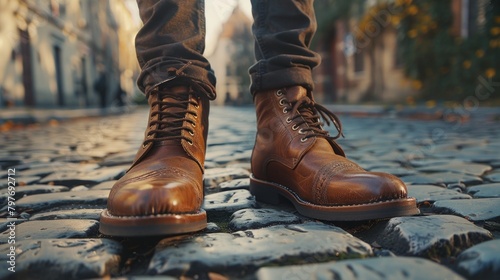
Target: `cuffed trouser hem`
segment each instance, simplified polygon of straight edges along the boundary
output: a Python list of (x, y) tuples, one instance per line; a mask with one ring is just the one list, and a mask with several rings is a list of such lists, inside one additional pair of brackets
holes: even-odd
[(312, 73), (310, 69), (302, 68), (294, 67), (296, 68), (287, 68), (278, 70), (273, 72), (269, 72), (262, 75), (256, 72), (251, 74), (252, 82), (250, 90), (253, 96), (256, 92), (295, 86), (301, 86), (305, 87), (309, 91), (313, 91), (314, 87), (314, 81), (313, 83)]
[(196, 85), (201, 88), (206, 93), (208, 98), (212, 100), (216, 98), (216, 92), (215, 87), (216, 79), (214, 73), (194, 64), (192, 61), (173, 61), (169, 60), (165, 61), (149, 61), (147, 66), (145, 65), (138, 79), (138, 86), (147, 96), (151, 90), (157, 87), (168, 83), (174, 85)]

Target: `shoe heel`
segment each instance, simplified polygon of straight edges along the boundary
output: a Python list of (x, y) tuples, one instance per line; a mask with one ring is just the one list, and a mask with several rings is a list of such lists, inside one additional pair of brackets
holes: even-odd
[(271, 187), (270, 187), (266, 184), (255, 180), (255, 179), (251, 178), (250, 180), (250, 184), (249, 189), (251, 194), (255, 196), (255, 198), (257, 201), (269, 204), (280, 204), (281, 200), (282, 199), (280, 194)]

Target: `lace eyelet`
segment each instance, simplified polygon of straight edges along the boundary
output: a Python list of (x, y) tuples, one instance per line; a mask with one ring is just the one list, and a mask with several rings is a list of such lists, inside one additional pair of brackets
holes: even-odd
[(305, 134), (304, 130), (303, 129), (299, 129), (298, 133), (301, 134)]
[(293, 131), (296, 131), (299, 127), (297, 125), (293, 125), (292, 128)]
[(289, 124), (293, 121), (288, 117), (287, 117), (286, 122), (288, 124)]
[(193, 145), (193, 141), (189, 140), (186, 140), (187, 143), (192, 146)]
[(303, 137), (303, 139), (302, 137), (300, 141), (303, 143), (307, 141), (309, 139), (305, 137)]
[(283, 91), (281, 89), (276, 91), (276, 95), (279, 97), (283, 95)]
[(192, 136), (194, 136), (194, 132), (190, 131), (187, 132)]
[(143, 143), (142, 147), (144, 150), (147, 146), (148, 145)]
[(279, 105), (284, 106), (286, 101), (284, 98), (279, 100)]
[(283, 113), (287, 114), (288, 112), (287, 108), (284, 108), (283, 111)]
[(196, 124), (195, 123), (191, 123), (192, 128), (193, 127), (196, 127)]

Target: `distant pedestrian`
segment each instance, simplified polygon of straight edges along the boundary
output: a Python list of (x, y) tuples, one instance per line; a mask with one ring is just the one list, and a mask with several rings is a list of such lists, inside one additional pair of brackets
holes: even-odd
[(99, 76), (99, 77), (94, 84), (94, 89), (97, 94), (98, 94), (99, 98), (99, 103), (101, 108), (105, 108), (107, 104), (106, 105), (107, 85), (107, 79), (106, 75), (103, 71)]
[(232, 98), (230, 92), (226, 92), (225, 100), (224, 101), (224, 105), (234, 105), (233, 99)]
[(117, 83), (116, 89), (115, 91), (114, 98), (116, 102), (116, 105), (120, 107), (125, 106), (125, 103), (126, 93), (121, 86), (121, 84), (119, 83)]

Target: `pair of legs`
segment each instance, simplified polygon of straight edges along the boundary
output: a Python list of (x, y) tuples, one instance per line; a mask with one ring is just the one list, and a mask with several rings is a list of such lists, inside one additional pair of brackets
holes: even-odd
[[(346, 159), (344, 153), (334, 140), (341, 134), (341, 126), (336, 116), (314, 101), (312, 93), (313, 89), (312, 69), (320, 63), (320, 57), (308, 48), (317, 26), (312, 0), (295, 1), (289, 0), (252, 0), (252, 11), (254, 18), (255, 55), (258, 62), (249, 69), (252, 82), (251, 89), (257, 113), (257, 133), (251, 161), (252, 170), (250, 190), (257, 200), (269, 203), (277, 203), (284, 197), (293, 203), (299, 213), (312, 218), (327, 220), (359, 220), (418, 214), (414, 199), (407, 198), (406, 186), (397, 178), (388, 174), (367, 172), (356, 164)], [(177, 234), (202, 230), (206, 225), (206, 212), (202, 209), (204, 163), (208, 125), (209, 101), (215, 98), (215, 76), (203, 54), (205, 41), (204, 2), (195, 0), (137, 0), (144, 25), (136, 37), (137, 54), (142, 71), (137, 84), (147, 96), (150, 107), (150, 115), (144, 141), (130, 169), (113, 187), (108, 198), (108, 208), (101, 216), (101, 232), (108, 235), (129, 236)], [(335, 125), (340, 134), (332, 137), (322, 127), (321, 119)]]

